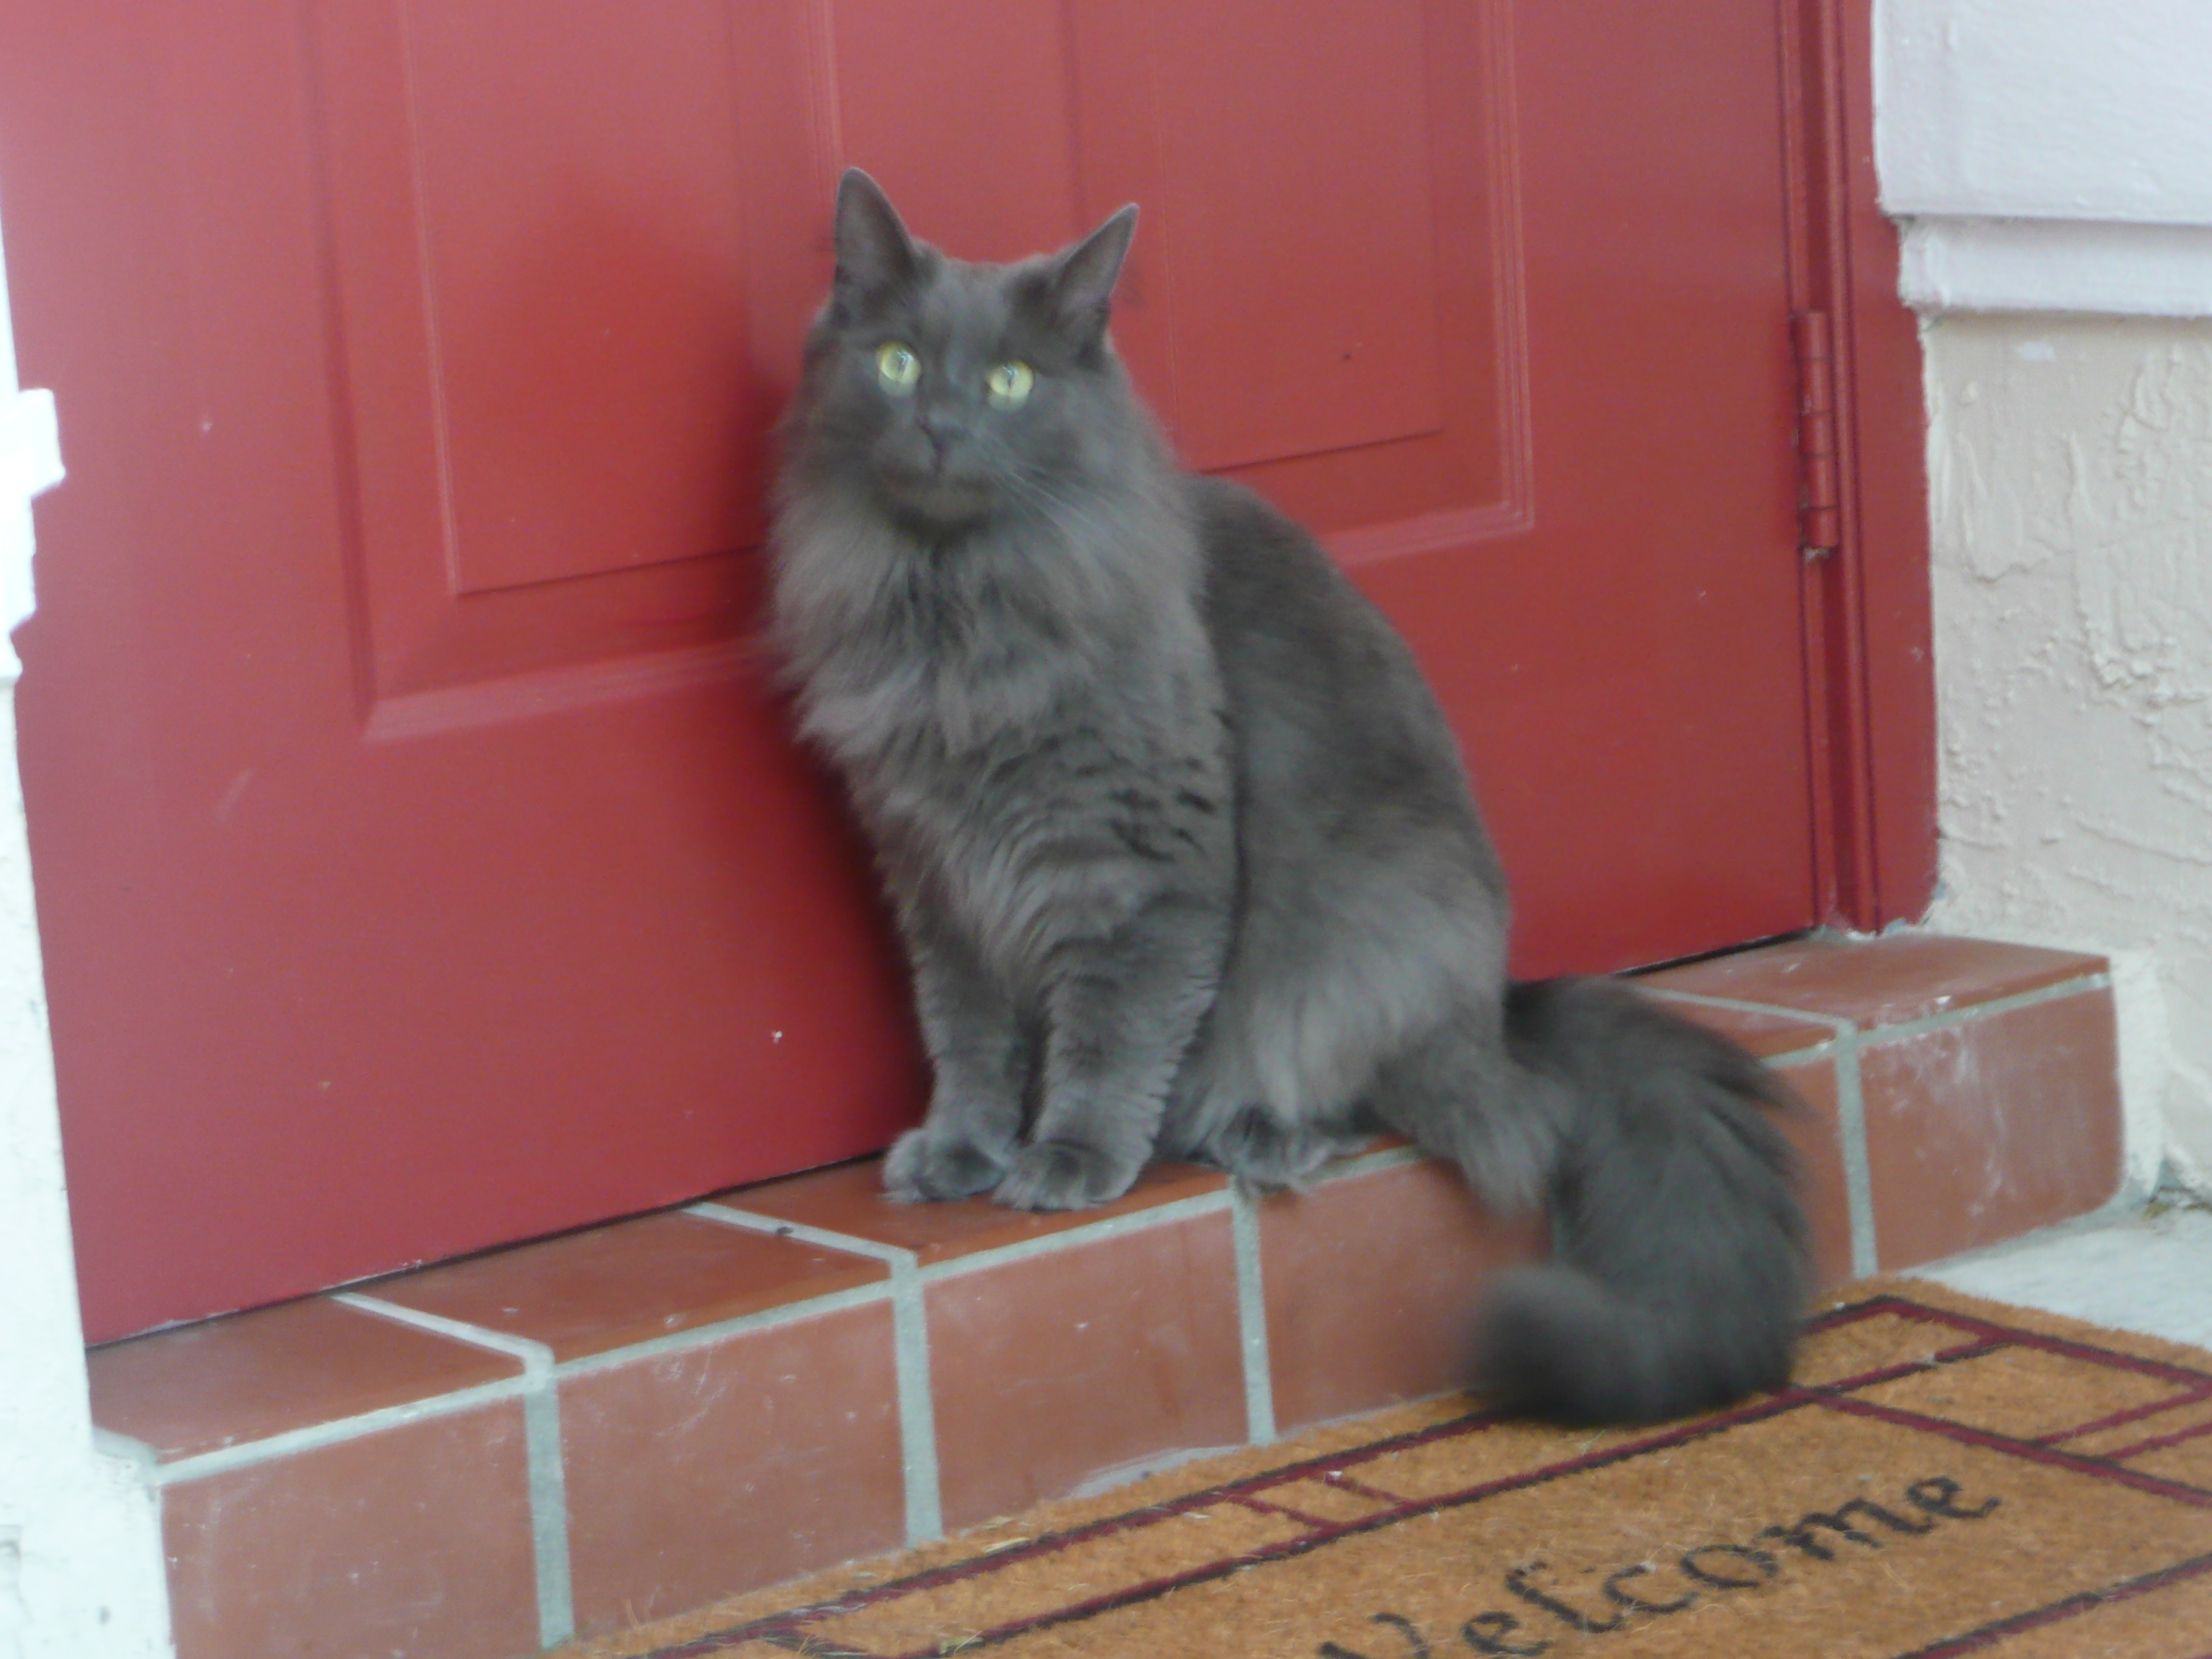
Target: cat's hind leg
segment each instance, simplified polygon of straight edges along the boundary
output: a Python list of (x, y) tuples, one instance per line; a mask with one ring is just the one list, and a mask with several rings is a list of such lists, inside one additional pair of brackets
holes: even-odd
[[(1364, 1149), (1382, 1126), (1356, 1102), (1359, 1061), (1269, 1068), (1255, 1062), (1259, 1050), (1286, 1053), (1295, 1048), (1278, 1030), (1255, 1021), (1249, 1000), (1249, 966), (1232, 963), (1220, 994), (1170, 1093), (1158, 1153), (1210, 1165), (1264, 1190), (1301, 1189), (1326, 1163)], [(1299, 1091), (1297, 1085), (1310, 1077), (1328, 1092), (1318, 1099)]]
[(1362, 1150), (1373, 1137), (1348, 1124), (1297, 1124), (1285, 1121), (1263, 1104), (1249, 1103), (1234, 1111), (1206, 1142), (1194, 1150), (1195, 1157), (1263, 1189), (1299, 1189), (1330, 1160)]

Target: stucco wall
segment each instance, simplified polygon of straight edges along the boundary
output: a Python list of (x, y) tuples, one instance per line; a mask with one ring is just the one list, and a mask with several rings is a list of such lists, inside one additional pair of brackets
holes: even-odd
[(2137, 1004), (2137, 1089), (2164, 1112), (2171, 1150), (2199, 1182), (2212, 1170), (2212, 321), (1944, 315), (1926, 326), (1936, 665), (1942, 745), (1942, 889), (1931, 921), (1949, 931), (1998, 933), (2148, 951), (2163, 1008)]

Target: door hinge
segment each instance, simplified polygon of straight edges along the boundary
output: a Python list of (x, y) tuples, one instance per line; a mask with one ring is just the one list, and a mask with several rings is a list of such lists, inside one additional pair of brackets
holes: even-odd
[(1796, 313), (1790, 320), (1798, 368), (1799, 395), (1796, 441), (1798, 448), (1801, 547), (1808, 557), (1823, 556), (1837, 550), (1841, 544), (1840, 489), (1834, 397), (1833, 336), (1831, 314), (1822, 310)]

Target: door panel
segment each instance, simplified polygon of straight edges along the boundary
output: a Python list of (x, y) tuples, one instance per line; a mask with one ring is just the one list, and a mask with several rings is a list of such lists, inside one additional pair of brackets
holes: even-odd
[(1244, 1), (1202, 7), (1086, 5), (1072, 9), (1086, 87), (1081, 165), (1097, 214), (1127, 198), (1147, 204), (1115, 331), (1133, 369), (1192, 465), (1243, 476), (1322, 532), (1354, 532), (1437, 514), (1482, 516), (1425, 530), (1455, 545), (1494, 519), (1512, 520), (1523, 382), (1516, 270), (1504, 268), (1515, 230), (1507, 103), (1492, 84), (1504, 74), (1501, 9), (1477, 4), (1299, 9)]
[[(611, 696), (629, 693), (626, 659), (732, 639), (757, 585), (761, 510), (777, 385), (748, 372), (763, 331), (786, 349), (804, 311), (778, 301), (773, 279), (815, 232), (793, 196), (758, 188), (742, 122), (792, 122), (802, 60), (770, 35), (739, 41), (727, 7), (696, 0), (633, 16), (592, 0), (550, 8), (518, 29), (511, 4), (330, 6), (313, 12), (313, 70), (343, 380), (338, 390), (359, 508), (358, 546), (375, 702), (582, 662), (604, 664)], [(726, 650), (699, 665), (726, 675)], [(404, 727), (416, 710), (380, 711)]]
[[(508, 4), (411, 8), (402, 26), (399, 80), (363, 114), (409, 132), (421, 314), (428, 321), (450, 589), (459, 596), (728, 551), (739, 544), (761, 483), (741, 441), (750, 416), (738, 398), (750, 329), (742, 295), (748, 229), (726, 27), (717, 7), (675, 5), (617, 12), (590, 0), (538, 8), (532, 30), (516, 32)], [(366, 67), (341, 46), (323, 54), (325, 83)], [(349, 132), (331, 147), (350, 154)]]
[[(1170, 262), (1171, 334), (1176, 362), (1188, 372), (1176, 408), (1177, 436), (1188, 464), (1211, 471), (1433, 434), (1443, 425), (1427, 58), (1417, 0), (1322, 10), (1247, 0), (1218, 7), (1162, 6), (1146, 15), (1161, 191), (1156, 245)], [(1297, 131), (1285, 133), (1279, 112), (1297, 109)]]
[(1769, 0), (1622, 7), (1418, 0), (1347, 8), (1261, 0), (258, 0), (222, 9), (1, 0), (0, 155), (25, 379), (58, 390), (71, 477), (40, 501), (41, 612), (24, 633), (23, 745), (88, 1328), (104, 1337), (684, 1198), (879, 1146), (917, 1108), (924, 1085), (896, 955), (836, 790), (793, 745), (757, 635), (771, 432), (827, 271), (830, 189), (848, 161), (874, 170), (921, 234), (969, 257), (1007, 258), (1064, 241), (1127, 199), (1146, 209), (1115, 328), (1135, 376), (1193, 464), (1241, 476), (1315, 527), (1414, 641), (1463, 738), (1518, 893), (1517, 969), (1611, 968), (1790, 929), (1814, 919), (1794, 493), (1779, 36)]

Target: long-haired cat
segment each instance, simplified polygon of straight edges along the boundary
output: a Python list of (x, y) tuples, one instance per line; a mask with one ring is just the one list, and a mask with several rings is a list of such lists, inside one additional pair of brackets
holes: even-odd
[(1504, 1212), (1550, 1206), (1554, 1259), (1501, 1275), (1483, 1306), (1474, 1382), (1506, 1407), (1577, 1421), (1645, 1420), (1714, 1406), (1785, 1381), (1801, 1308), (1804, 1230), (1787, 1144), (1770, 1117), (1786, 1091), (1752, 1056), (1609, 981), (1508, 981), (1506, 888), (1452, 736), (1408, 649), (1309, 535), (1246, 489), (1181, 471), (1133, 392), (1108, 337), (1111, 295), (1136, 222), (1130, 207), (1065, 251), (1007, 265), (964, 264), (912, 239), (876, 184), (854, 170), (837, 192), (835, 284), (809, 337), (778, 486), (773, 629), (793, 675), (801, 731), (841, 769), (873, 846), (907, 947), (935, 1087), (927, 1117), (887, 1157), (888, 1190), (909, 1201), (983, 1194), (1024, 1208), (1070, 1209), (1118, 1196), (1154, 1156), (1199, 1158), (1265, 1185), (1291, 1184), (1383, 1126), (1458, 1164), (1481, 1198)]

